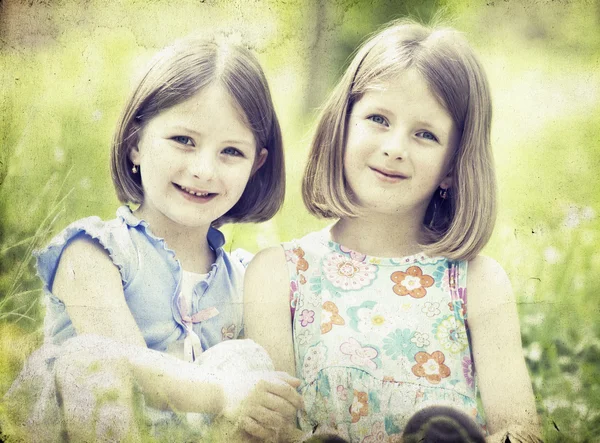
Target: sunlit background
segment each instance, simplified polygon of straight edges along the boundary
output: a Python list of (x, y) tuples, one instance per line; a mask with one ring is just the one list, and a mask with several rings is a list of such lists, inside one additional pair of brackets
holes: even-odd
[(30, 254), (73, 220), (90, 215), (113, 219), (118, 204), (110, 179), (108, 163), (112, 131), (129, 90), (140, 70), (155, 52), (178, 37), (196, 32), (246, 44), (254, 50), (265, 68), (284, 133), (288, 181), (285, 207), (272, 221), (259, 225), (227, 226), (228, 248), (242, 247), (253, 252), (324, 226), (328, 222), (310, 217), (300, 201), (300, 181), (318, 109), (348, 63), (348, 57), (365, 36), (390, 19), (408, 15), (426, 21), (441, 13), (447, 23), (464, 32), (479, 54), (490, 79), (494, 104), (493, 140), (500, 192), (500, 212), (494, 235), (485, 252), (498, 260), (508, 272), (519, 302), (524, 351), (532, 379), (547, 441), (595, 441), (600, 432), (600, 258), (599, 247), (600, 167), (600, 0), (564, 1), (537, 0), (391, 1), (380, 0), (198, 1), (155, 0), (54, 2), (39, 0), (0, 0), (0, 396), (6, 392), (28, 354), (41, 343), (43, 308), (39, 303), (41, 291)]

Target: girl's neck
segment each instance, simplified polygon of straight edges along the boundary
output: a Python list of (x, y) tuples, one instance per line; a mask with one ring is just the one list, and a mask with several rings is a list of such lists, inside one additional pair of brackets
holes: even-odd
[(165, 240), (166, 246), (175, 253), (175, 256), (184, 270), (203, 274), (209, 272), (211, 266), (214, 262), (216, 258), (215, 252), (211, 249), (208, 243), (207, 237), (209, 226), (195, 227), (191, 228), (186, 226), (181, 225), (175, 222), (156, 211), (148, 210), (142, 205), (135, 212), (136, 217), (146, 221), (149, 225), (151, 232), (156, 236)]
[(417, 218), (393, 216), (375, 214), (373, 215), (350, 218), (343, 218), (334, 224), (331, 230), (332, 240), (350, 249), (370, 256), (395, 258), (412, 255), (421, 251), (419, 244), (422, 233), (422, 224)]

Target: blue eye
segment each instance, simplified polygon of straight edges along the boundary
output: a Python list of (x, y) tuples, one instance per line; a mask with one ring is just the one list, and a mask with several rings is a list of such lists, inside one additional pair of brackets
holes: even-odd
[(435, 135), (428, 131), (422, 131), (415, 134), (419, 137), (428, 140), (439, 142), (438, 138)]
[(190, 137), (184, 136), (175, 136), (171, 139), (178, 143), (185, 145), (192, 145), (193, 147), (193, 143)]
[(377, 124), (381, 125), (388, 126), (387, 120), (382, 116), (377, 114), (373, 115), (371, 115), (367, 118)]
[(227, 155), (233, 156), (237, 156), (244, 157), (244, 155), (241, 151), (236, 148), (232, 147), (225, 147), (222, 152)]

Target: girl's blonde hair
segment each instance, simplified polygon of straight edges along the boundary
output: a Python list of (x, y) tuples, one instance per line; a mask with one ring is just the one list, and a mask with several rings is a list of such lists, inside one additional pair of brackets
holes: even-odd
[(206, 86), (216, 82), (225, 88), (239, 108), (254, 136), (258, 153), (262, 147), (269, 151), (265, 164), (252, 175), (240, 199), (226, 214), (214, 221), (213, 225), (218, 226), (228, 222), (261, 222), (271, 219), (282, 205), (285, 191), (285, 177), (282, 138), (279, 124), (273, 105), (268, 85), (260, 64), (250, 51), (242, 47), (205, 40), (195, 37), (187, 37), (164, 49), (154, 57), (145, 75), (134, 89), (119, 120), (112, 144), (111, 157), (111, 170), (113, 181), (119, 200), (125, 203), (142, 204), (144, 197), (140, 174), (132, 174), (129, 152), (138, 142), (138, 133), (145, 123), (159, 113), (190, 98)]
[(461, 34), (450, 28), (429, 28), (411, 21), (403, 20), (393, 22), (362, 45), (322, 110), (311, 148), (302, 186), (304, 203), (313, 215), (327, 218), (360, 216), (362, 208), (354, 201), (345, 179), (343, 162), (348, 121), (353, 106), (368, 89), (406, 69), (415, 69), (423, 76), (432, 92), (450, 114), (460, 136), (450, 164), (452, 187), (443, 201), (437, 192), (432, 197), (423, 222), (426, 239), (423, 249), (429, 255), (440, 255), (453, 259), (472, 259), (479, 253), (491, 236), (496, 216), (496, 185), (490, 141), (491, 99), (485, 74), (473, 51)]

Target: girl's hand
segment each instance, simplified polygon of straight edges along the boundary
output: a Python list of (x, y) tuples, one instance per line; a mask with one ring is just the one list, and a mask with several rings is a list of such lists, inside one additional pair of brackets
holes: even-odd
[(296, 426), (296, 411), (303, 408), (302, 398), (296, 390), (301, 381), (286, 373), (269, 371), (270, 372), (255, 372), (236, 374), (228, 374), (222, 385), (225, 399), (223, 413), (225, 417), (237, 423), (242, 431), (261, 440), (278, 441), (291, 438)]

